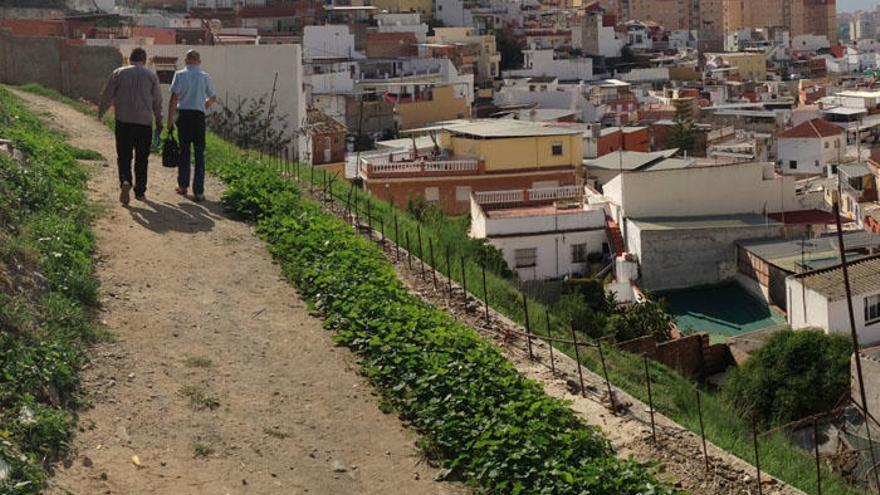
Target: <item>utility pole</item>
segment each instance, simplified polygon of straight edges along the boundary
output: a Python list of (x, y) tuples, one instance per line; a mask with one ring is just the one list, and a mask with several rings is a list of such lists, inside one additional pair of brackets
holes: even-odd
[[(840, 197), (833, 207), (833, 213), (835, 218), (844, 285), (846, 296), (853, 351), (855, 356), (856, 369), (859, 385), (859, 390), (865, 422), (866, 432), (871, 459), (871, 465), (876, 466), (877, 462), (874, 450), (870, 426), (871, 418), (868, 408), (861, 361), (860, 348), (856, 327), (850, 282), (847, 263), (839, 209)], [(875, 486), (880, 490), (880, 473), (874, 468)]]

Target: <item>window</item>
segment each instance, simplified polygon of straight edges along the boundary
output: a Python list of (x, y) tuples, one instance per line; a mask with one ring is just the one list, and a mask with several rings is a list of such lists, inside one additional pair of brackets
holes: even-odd
[(552, 143), (552, 155), (555, 156), (561, 156), (563, 153), (563, 146), (562, 142), (556, 142)]
[(425, 200), (429, 202), (439, 202), (439, 187), (426, 187), (425, 190)]
[(515, 263), (515, 268), (522, 268), (535, 267), (537, 263), (537, 259), (536, 248), (526, 248), (522, 249), (517, 249), (514, 251)]
[(797, 161), (795, 160), (790, 160), (789, 163), (789, 168), (792, 169), (796, 169), (797, 167)]
[(457, 186), (455, 190), (456, 198), (456, 202), (470, 202), (471, 186)]
[(580, 244), (573, 244), (571, 247), (571, 259), (572, 263), (582, 263), (587, 261), (587, 243), (582, 243)]
[(871, 324), (880, 321), (880, 294), (871, 296), (865, 298), (865, 324)]
[(825, 143), (824, 141), (824, 147), (825, 149), (829, 149), (830, 144), (829, 143), (827, 140)]

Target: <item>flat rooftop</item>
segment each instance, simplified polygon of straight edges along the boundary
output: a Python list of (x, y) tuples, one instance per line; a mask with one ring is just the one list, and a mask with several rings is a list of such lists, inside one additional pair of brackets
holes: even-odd
[(486, 215), (490, 218), (514, 218), (543, 216), (558, 216), (565, 215), (582, 214), (586, 211), (582, 206), (569, 208), (560, 208), (553, 204), (546, 204), (544, 205), (529, 205), (510, 207), (504, 207), (496, 209), (489, 208), (484, 210)]
[(781, 226), (781, 223), (759, 214), (744, 214), (740, 215), (721, 215), (674, 217), (648, 217), (635, 219), (633, 218), (627, 219), (641, 230), (686, 230), (728, 228), (741, 228), (765, 226)]
[(477, 120), (460, 120), (450, 121), (426, 128), (409, 130), (409, 132), (415, 132), (435, 130), (444, 130), (456, 134), (481, 138), (497, 138), (530, 137), (565, 135), (579, 135), (583, 133), (583, 129), (577, 128), (556, 126), (547, 124), (510, 119), (479, 119)]
[[(646, 170), (652, 169), (664, 161), (668, 160), (678, 152), (677, 148), (653, 152), (619, 151), (608, 153), (600, 157), (593, 159), (584, 160), (583, 165), (589, 168), (593, 168), (609, 170), (621, 170), (625, 171)], [(676, 161), (677, 168), (683, 168), (688, 165), (683, 165), (682, 161)]]
[[(810, 239), (803, 239), (743, 241), (738, 244), (751, 253), (757, 256), (768, 263), (791, 273), (799, 272), (798, 266), (803, 262), (810, 269), (820, 269), (839, 263), (839, 252), (836, 234), (829, 234), (818, 238)], [(847, 258), (852, 259), (865, 257), (858, 251), (873, 248), (880, 248), (880, 235), (862, 231), (856, 232), (844, 232), (844, 244), (847, 248)]]
[(721, 285), (705, 286), (659, 293), (658, 296), (666, 300), (668, 313), (675, 319), (676, 324), (682, 331), (689, 330), (708, 333), (716, 341), (758, 330), (785, 324), (785, 315), (779, 311), (769, 307), (765, 302), (756, 298), (735, 283)]

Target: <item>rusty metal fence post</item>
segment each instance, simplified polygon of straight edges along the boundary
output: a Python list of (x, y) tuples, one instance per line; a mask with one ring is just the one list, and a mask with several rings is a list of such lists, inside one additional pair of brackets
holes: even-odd
[(550, 318), (549, 308), (545, 308), (545, 321), (547, 334), (548, 338), (547, 342), (549, 350), (550, 356), (551, 372), (554, 377), (556, 374), (553, 344), (553, 336), (551, 323)]
[(462, 283), (462, 297), (463, 301), (467, 302), (467, 275), (465, 263), (465, 258), (463, 254), (460, 258), (461, 263)]
[(707, 447), (705, 430), (702, 409), (701, 391), (697, 388), (696, 393), (697, 407), (699, 420), (702, 445), (703, 450), (706, 469), (708, 472), (710, 469), (710, 465)]
[(657, 442), (654, 410), (651, 380), (648, 358), (647, 354), (643, 354), (645, 374), (649, 404), (649, 410), (651, 425), (652, 439), (655, 444)]
[(596, 344), (598, 348), (601, 364), (603, 370), (603, 374), (606, 382), (607, 393), (608, 393), (612, 411), (615, 415), (617, 412), (617, 407), (610, 381), (607, 369), (606, 360), (605, 362), (604, 351), (601, 342), (597, 340)]
[(757, 428), (757, 416), (753, 413), (752, 420), (752, 433), (754, 446), (756, 470), (757, 480), (756, 478), (758, 495), (763, 495), (763, 490), (762, 486), (761, 473), (760, 461), (759, 446)]
[(486, 270), (485, 262), (481, 264), (482, 272), (482, 281), (484, 293), (485, 312), (485, 316), (486, 324), (488, 324), (490, 320), (489, 311), (489, 300), (487, 287)]
[(417, 223), (417, 237), (419, 252), (418, 256), (420, 264), (421, 277), (424, 281), (425, 277), (425, 271), (424, 254), (422, 238), (420, 226), (420, 223)]
[(404, 236), (405, 234), (405, 249), (407, 253), (407, 261), (409, 270), (412, 270), (412, 253), (410, 247), (410, 241), (409, 232), (405, 230)]
[(371, 202), (368, 197), (365, 201), (366, 201), (367, 218), (367, 223), (368, 237), (372, 242), (373, 236), (372, 211), (371, 206)]
[(582, 370), (580, 355), (579, 350), (579, 346), (573, 321), (571, 321), (570, 325), (572, 340), (574, 346), (576, 363), (577, 367), (579, 382), (580, 389), (582, 397), (586, 397), (586, 392), (584, 386)]
[(445, 251), (446, 256), (447, 278), (448, 298), (451, 300), (453, 296), (453, 284), (452, 286), (453, 270), (451, 264), (451, 248), (447, 243)]
[(528, 301), (527, 296), (524, 292), (522, 295), (526, 332), (528, 352), (530, 361), (534, 359), (532, 344), (530, 320), (528, 310)]
[(431, 270), (431, 274), (433, 287), (436, 292), (437, 287), (436, 268), (436, 264), (434, 255), (433, 240), (429, 235), (428, 239)]
[(815, 457), (816, 471), (816, 479), (817, 495), (822, 495), (821, 478), (821, 467), (819, 447), (818, 422), (814, 416), (812, 425), (813, 429), (813, 436)]
[(400, 261), (400, 242), (399, 229), (398, 218), (396, 214), (395, 213), (394, 217), (395, 241), (396, 261)]

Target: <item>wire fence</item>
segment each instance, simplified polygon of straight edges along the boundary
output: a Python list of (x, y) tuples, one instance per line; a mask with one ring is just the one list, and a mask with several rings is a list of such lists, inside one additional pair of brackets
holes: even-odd
[[(699, 435), (704, 467), (707, 472), (715, 467), (708, 448), (705, 393), (698, 385), (691, 383), (674, 397), (656, 397), (655, 386), (664, 373), (644, 354), (638, 357), (642, 371), (635, 375), (631, 366), (628, 376), (608, 365), (607, 353), (615, 347), (601, 340), (590, 339), (577, 331), (573, 322), (563, 322), (549, 307), (534, 300), (488, 268), (486, 261), (452, 242), (439, 238), (437, 231), (384, 202), (371, 197), (354, 183), (340, 180), (339, 174), (275, 157), (266, 156), (261, 161), (273, 167), (284, 177), (295, 181), (313, 197), (342, 217), (359, 233), (380, 245), (387, 257), (406, 267), (437, 293), (443, 293), (450, 304), (457, 301), (466, 307), (478, 306), (484, 329), (499, 333), (507, 341), (518, 341), (524, 344), (529, 359), (547, 365), (554, 376), (562, 374), (560, 351), (573, 359), (577, 375), (577, 393), (586, 398), (588, 387), (584, 375), (584, 363), (595, 363), (604, 389), (600, 401), (615, 414), (625, 413), (625, 408), (618, 399), (611, 375), (632, 395), (646, 403), (649, 416), (651, 441), (661, 447), (665, 440), (656, 420), (657, 402), (666, 404), (673, 400), (688, 416), (675, 419)], [(840, 482), (832, 467), (853, 483), (872, 490), (880, 486), (880, 469), (871, 463), (865, 453), (873, 448), (880, 457), (880, 448), (858, 433), (856, 422), (852, 418), (853, 401), (848, 400), (846, 404), (824, 414), (810, 417), (770, 430), (762, 430), (756, 417), (739, 432), (739, 438), (748, 438), (749, 452), (738, 452), (739, 457), (753, 464), (755, 493), (763, 495), (768, 475), (761, 467), (764, 457), (777, 455), (781, 432), (787, 446), (791, 441), (800, 446), (796, 460), (801, 466), (814, 465), (815, 474), (812, 488), (801, 483), (800, 489), (821, 495), (825, 486)], [(839, 452), (821, 452), (820, 439), (827, 437), (830, 425), (849, 424), (839, 428)], [(544, 361), (536, 354), (534, 344), (539, 341), (545, 343), (549, 359)], [(500, 314), (510, 318), (515, 325), (497, 325), (494, 321)], [(836, 489), (824, 493), (857, 493), (852, 491)], [(854, 464), (851, 469), (844, 466), (843, 458)], [(880, 423), (870, 418), (879, 430)]]

